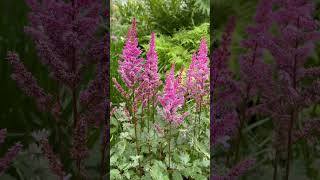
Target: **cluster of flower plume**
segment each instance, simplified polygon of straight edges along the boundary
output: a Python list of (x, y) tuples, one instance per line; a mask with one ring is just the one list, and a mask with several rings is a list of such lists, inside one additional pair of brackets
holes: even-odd
[[(51, 77), (57, 82), (59, 88), (66, 87), (69, 91), (72, 97), (73, 111), (73, 127), (74, 131), (73, 136), (73, 147), (70, 149), (72, 158), (79, 162), (88, 155), (88, 149), (86, 145), (87, 133), (89, 127), (94, 126), (100, 126), (106, 123), (105, 121), (108, 104), (107, 100), (108, 86), (108, 45), (109, 36), (103, 32), (99, 34), (101, 24), (104, 23), (105, 10), (103, 2), (99, 0), (72, 0), (68, 2), (61, 0), (26, 0), (27, 5), (30, 7), (29, 19), (30, 25), (25, 28), (25, 32), (32, 38), (36, 45), (36, 48), (41, 64), (45, 66), (49, 72)], [(49, 94), (38, 85), (36, 79), (26, 68), (20, 60), (17, 54), (13, 52), (9, 52), (7, 58), (13, 70), (12, 79), (16, 81), (18, 86), (29, 96), (35, 99), (39, 110), (50, 113), (58, 123), (65, 121), (61, 116), (64, 110), (61, 105), (62, 100), (58, 89), (56, 93)], [(91, 65), (95, 65), (95, 76), (86, 88), (80, 91), (84, 82), (82, 78)], [(57, 156), (49, 156), (54, 159)], [(55, 167), (51, 167), (55, 173)], [(47, 144), (44, 149), (49, 146)]]
[(122, 78), (122, 79), (128, 90), (124, 90), (114, 77), (113, 80), (114, 86), (128, 102), (132, 96), (136, 97), (133, 103), (133, 107), (131, 112), (136, 110), (139, 102), (145, 105), (154, 97), (158, 97), (157, 99), (163, 108), (164, 119), (170, 123), (177, 125), (181, 124), (188, 114), (188, 112), (181, 114), (178, 111), (179, 107), (183, 106), (187, 91), (191, 98), (195, 99), (197, 104), (204, 103), (205, 101), (204, 97), (208, 95), (209, 91), (209, 85), (208, 80), (209, 76), (208, 59), (207, 55), (208, 51), (206, 41), (202, 38), (198, 53), (193, 55), (192, 61), (189, 69), (187, 73), (188, 78), (185, 84), (183, 81), (183, 69), (181, 70), (179, 75), (175, 79), (175, 65), (173, 64), (170, 71), (167, 75), (165, 82), (163, 93), (158, 94), (158, 89), (161, 84), (158, 72), (158, 58), (155, 45), (155, 36), (153, 32), (151, 35), (150, 46), (148, 51), (146, 61), (141, 56), (141, 51), (138, 46), (138, 40), (136, 36), (136, 22), (133, 18), (132, 25), (129, 29), (125, 45), (122, 53), (121, 60), (119, 60), (119, 69), (118, 71)]
[[(288, 175), (292, 146), (297, 139), (310, 136), (315, 132), (320, 132), (320, 119), (307, 119), (298, 116), (303, 109), (320, 103), (320, 93), (315, 90), (320, 88), (320, 82), (318, 78), (320, 74), (320, 67), (305, 67), (306, 62), (313, 51), (315, 46), (315, 42), (320, 39), (319, 24), (313, 17), (314, 5), (312, 1), (306, 0), (261, 0), (258, 6), (254, 19), (255, 23), (247, 27), (246, 32), (247, 30), (248, 38), (242, 41), (241, 46), (248, 51), (239, 57), (239, 74), (230, 71), (228, 67), (228, 61), (230, 57), (230, 48), (232, 36), (235, 25), (235, 19), (231, 18), (222, 39), (220, 47), (213, 52), (211, 67), (211, 140), (214, 149), (221, 143), (226, 144), (227, 137), (233, 137), (240, 145), (240, 138), (242, 129), (245, 124), (256, 116), (263, 116), (272, 118), (275, 129), (274, 149), (278, 158), (284, 160), (287, 167), (286, 174)], [(273, 63), (267, 63), (264, 57), (264, 52), (269, 52), (273, 58)], [(299, 129), (296, 125), (300, 121), (306, 128)], [(271, 31), (275, 26), (277, 29), (277, 34)], [(311, 80), (309, 84), (303, 83), (305, 79)], [(236, 81), (236, 76), (240, 77)]]
[[(22, 149), (23, 147), (23, 145), (18, 142), (14, 145), (5, 153), (4, 157), (0, 158), (0, 176), (4, 173), (9, 166), (10, 164)], [(0, 144), (1, 146), (4, 142), (6, 137), (7, 131), (6, 129), (0, 129)]]

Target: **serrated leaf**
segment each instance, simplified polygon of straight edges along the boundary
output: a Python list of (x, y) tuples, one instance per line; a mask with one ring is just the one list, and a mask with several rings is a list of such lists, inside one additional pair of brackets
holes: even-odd
[(164, 170), (159, 163), (155, 163), (151, 168), (150, 174), (153, 180), (169, 180), (169, 178), (167, 174)]
[(190, 164), (188, 163), (190, 160), (189, 154), (186, 153), (182, 153), (179, 157), (182, 163), (185, 165)]

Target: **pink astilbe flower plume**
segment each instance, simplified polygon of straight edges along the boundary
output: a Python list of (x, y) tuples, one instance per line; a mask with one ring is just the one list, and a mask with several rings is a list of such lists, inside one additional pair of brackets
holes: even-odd
[(158, 56), (156, 51), (155, 40), (155, 36), (153, 32), (152, 31), (150, 43), (150, 47), (147, 53), (147, 58), (145, 63), (143, 66), (143, 72), (141, 76), (141, 84), (138, 91), (144, 103), (148, 103), (146, 102), (149, 101), (151, 97), (155, 95), (157, 87), (160, 85), (160, 80), (158, 72)]
[(203, 97), (209, 94), (209, 82), (208, 84), (209, 77), (208, 56), (207, 57), (208, 51), (208, 50), (206, 42), (204, 38), (203, 38), (200, 43), (199, 50), (197, 54), (193, 54), (192, 59), (192, 61), (189, 68), (187, 72), (188, 77), (187, 84), (187, 88), (189, 92), (191, 97), (195, 100), (198, 107), (202, 104), (203, 104)]
[(184, 103), (184, 97), (182, 93), (179, 93), (179, 89), (181, 88), (182, 84), (177, 82), (179, 82), (179, 78), (175, 79), (174, 75), (174, 71), (175, 67), (173, 64), (171, 70), (168, 74), (166, 78), (165, 84), (164, 91), (163, 95), (158, 97), (158, 99), (164, 110), (164, 116), (165, 120), (176, 125), (180, 125), (183, 121), (185, 117), (190, 113), (186, 112), (182, 114), (182, 115), (177, 112), (178, 108), (182, 106)]
[(121, 60), (117, 61), (119, 62), (119, 67), (118, 71), (125, 83), (128, 88), (132, 88), (138, 84), (141, 73), (143, 66), (143, 58), (140, 58), (141, 52), (141, 51), (138, 46), (138, 40), (136, 36), (136, 22), (134, 18), (132, 21), (132, 26), (128, 31), (127, 39), (121, 56), (122, 62)]

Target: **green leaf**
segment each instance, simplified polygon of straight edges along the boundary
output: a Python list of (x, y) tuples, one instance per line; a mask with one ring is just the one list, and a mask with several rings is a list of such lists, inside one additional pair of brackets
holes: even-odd
[(121, 180), (122, 178), (122, 177), (119, 170), (117, 169), (112, 169), (110, 172), (110, 176), (111, 180)]
[(188, 163), (190, 160), (189, 154), (185, 153), (183, 153), (179, 156), (181, 161), (184, 165), (190, 164)]
[(163, 167), (162, 168), (160, 163), (163, 163), (158, 161), (157, 162), (159, 163), (155, 163), (151, 168), (151, 169), (150, 173), (153, 180), (169, 180), (169, 179), (168, 175)]
[(173, 176), (173, 180), (183, 180), (183, 178), (181, 174), (177, 171), (174, 171), (172, 175)]

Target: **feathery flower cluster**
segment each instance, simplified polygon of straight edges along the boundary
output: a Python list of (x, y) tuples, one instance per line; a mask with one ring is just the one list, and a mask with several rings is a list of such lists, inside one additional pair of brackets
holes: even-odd
[[(319, 103), (315, 92), (309, 90), (314, 88), (313, 86), (318, 83), (317, 76), (308, 76), (308, 69), (304, 66), (310, 56), (313, 52), (316, 42), (320, 39), (319, 22), (314, 19), (312, 14), (314, 10), (314, 2), (307, 0), (279, 0), (273, 2), (278, 8), (272, 12), (272, 19), (277, 28), (278, 33), (272, 35), (265, 39), (264, 44), (265, 49), (268, 50), (275, 60), (275, 66), (273, 74), (277, 77), (273, 78), (270, 84), (274, 84), (272, 88), (266, 86), (261, 88), (262, 94), (264, 95), (261, 99), (262, 104), (260, 108), (263, 113), (272, 117), (276, 129), (275, 148), (277, 155), (284, 163), (276, 162), (280, 164), (281, 168), (285, 169), (285, 176), (288, 177), (290, 169), (290, 160), (292, 155), (294, 135), (296, 131), (301, 131), (295, 127), (297, 122), (301, 120), (299, 114), (303, 108), (307, 108), (311, 105)], [(310, 85), (303, 84), (303, 81), (307, 76), (311, 81)], [(317, 74), (312, 67), (311, 74)], [(266, 93), (271, 91), (274, 93)], [(320, 122), (314, 122), (317, 124)]]
[(181, 115), (177, 112), (178, 108), (182, 106), (184, 103), (184, 97), (182, 93), (179, 93), (179, 89), (181, 89), (181, 82), (179, 82), (179, 78), (175, 79), (174, 75), (174, 71), (175, 67), (173, 64), (171, 70), (168, 74), (166, 78), (165, 84), (164, 91), (163, 95), (158, 97), (158, 99), (164, 110), (164, 114), (165, 120), (167, 120), (170, 124), (173, 123), (176, 125), (180, 125), (183, 121), (185, 117), (190, 113), (186, 112)]
[[(97, 31), (107, 14), (102, 1), (98, 0), (59, 1), (49, 0), (25, 0), (31, 10), (29, 17), (30, 25), (25, 28), (25, 32), (34, 40), (40, 61), (48, 70), (50, 74), (58, 83), (59, 87), (67, 87), (72, 95), (72, 107), (74, 126), (75, 130), (74, 137), (77, 148), (73, 147), (73, 154), (83, 154), (82, 150), (87, 148), (84, 139), (86, 139), (86, 131), (83, 130), (82, 121), (87, 125), (101, 125), (101, 123), (105, 123), (106, 113), (108, 106), (108, 102), (106, 98), (108, 94), (108, 69), (109, 37), (106, 33), (102, 38), (97, 35)], [(60, 103), (60, 97), (56, 94), (57, 97), (52, 98), (51, 94), (46, 94), (43, 89), (38, 86), (34, 77), (28, 72), (20, 61), (17, 55), (13, 53), (8, 53), (8, 58), (13, 70), (12, 78), (16, 81), (19, 87), (25, 91), (25, 93), (35, 99), (40, 109), (50, 111), (56, 119), (64, 111)], [(52, 170), (61, 178), (64, 174), (61, 163), (55, 157), (47, 140), (42, 140), (44, 152), (50, 161)], [(96, 65), (95, 78), (89, 83), (88, 87), (79, 93), (79, 89), (83, 76), (89, 65)], [(78, 160), (80, 156), (77, 156)]]
[[(308, 137), (312, 133), (318, 131), (320, 124), (318, 120), (313, 119), (312, 122), (304, 120), (305, 127), (300, 130), (296, 123), (302, 119), (300, 115), (303, 109), (319, 103), (319, 93), (314, 90), (319, 87), (319, 80), (317, 75), (320, 74), (319, 68), (306, 68), (305, 65), (309, 57), (313, 52), (315, 46), (315, 42), (320, 39), (319, 22), (315, 20), (312, 14), (314, 10), (314, 3), (309, 0), (261, 0), (254, 17), (255, 23), (247, 28), (248, 38), (243, 41), (241, 46), (248, 51), (239, 58), (240, 72), (240, 80), (236, 81), (234, 75), (227, 66), (227, 61), (230, 55), (229, 47), (234, 24), (232, 21), (228, 23), (226, 31), (222, 39), (221, 47), (214, 52), (211, 65), (211, 78), (212, 82), (210, 91), (211, 97), (211, 140), (214, 145), (223, 142), (224, 137), (229, 135), (236, 130), (238, 121), (240, 122), (238, 139), (234, 142), (240, 144), (242, 123), (246, 120), (250, 120), (253, 114), (271, 117), (273, 121), (276, 135), (274, 148), (276, 152), (274, 171), (276, 174), (278, 163), (284, 176), (288, 179), (289, 175), (293, 143), (298, 139)], [(264, 52), (269, 52), (274, 59), (274, 63), (268, 63), (264, 62)], [(230, 177), (221, 177), (216, 176), (215, 179), (233, 179)], [(310, 83), (304, 84), (306, 77)], [(259, 101), (255, 101), (252, 97), (258, 97)], [(238, 154), (234, 155), (237, 162)], [(234, 144), (237, 151), (237, 144)]]
[(43, 152), (47, 159), (48, 159), (50, 168), (54, 174), (58, 176), (60, 180), (64, 180), (63, 179), (66, 174), (63, 169), (63, 165), (61, 163), (59, 159), (55, 154), (52, 149), (51, 145), (49, 143), (47, 138), (41, 138), (39, 142), (41, 145)]
[(190, 96), (195, 99), (198, 108), (203, 104), (204, 96), (206, 96), (209, 92), (209, 81), (208, 83), (209, 77), (208, 56), (207, 57), (208, 51), (208, 50), (206, 42), (204, 38), (201, 41), (199, 48), (198, 54), (193, 54), (192, 59), (192, 61), (188, 70), (187, 73), (188, 78), (187, 83), (187, 88), (189, 92), (190, 90)]
[[(230, 146), (226, 141), (235, 134), (239, 126), (239, 118), (237, 110), (236, 112), (237, 106), (241, 100), (241, 95), (240, 97), (241, 88), (237, 82), (233, 79), (234, 74), (229, 70), (228, 65), (228, 61), (231, 53), (230, 48), (232, 36), (235, 28), (235, 18), (231, 17), (228, 23), (225, 31), (222, 38), (221, 45), (213, 54), (212, 59), (210, 72), (211, 80), (210, 90), (211, 100), (211, 110), (210, 114), (211, 118), (211, 128), (210, 126), (211, 134), (211, 145), (215, 148), (218, 144), (222, 144), (226, 147)], [(226, 176), (215, 175), (210, 178), (216, 180), (231, 180), (235, 179), (243, 174), (254, 164), (254, 160), (249, 159), (241, 162), (234, 166)]]
[(141, 77), (141, 83), (139, 89), (138, 89), (140, 96), (144, 102), (143, 103), (145, 104), (155, 95), (157, 88), (160, 84), (160, 80), (158, 72), (158, 56), (155, 48), (155, 36), (153, 32), (152, 31), (150, 43), (150, 47), (147, 53), (147, 57), (146, 61), (143, 66), (143, 71)]
[[(0, 158), (0, 176), (6, 171), (10, 164), (13, 160), (18, 154), (22, 149), (23, 145), (18, 142), (8, 150), (4, 156), (5, 157)], [(6, 135), (7, 132), (6, 129), (0, 129), (0, 145), (4, 142)]]
[(143, 66), (143, 58), (140, 57), (141, 53), (141, 51), (138, 46), (138, 40), (136, 36), (136, 22), (134, 18), (132, 22), (132, 27), (128, 31), (127, 39), (122, 54), (121, 58), (123, 61), (118, 60), (119, 64), (119, 72), (127, 87), (130, 88), (134, 88), (140, 80), (141, 73)]
[[(119, 67), (118, 71), (122, 78), (126, 86), (130, 90), (134, 93), (135, 97), (133, 108), (134, 109), (136, 108), (137, 102), (142, 102), (143, 105), (146, 105), (156, 95), (156, 91), (160, 84), (161, 84), (158, 72), (158, 56), (156, 51), (155, 40), (155, 35), (152, 31), (149, 49), (147, 53), (147, 59), (145, 60), (141, 57), (141, 51), (138, 46), (138, 42), (136, 28), (136, 21), (134, 18), (132, 21), (132, 25), (129, 29), (125, 45), (122, 52), (121, 60), (119, 60)], [(114, 77), (112, 79), (114, 86), (125, 99), (128, 99), (130, 95), (118, 82)]]
[[(237, 122), (235, 109), (231, 105), (227, 104), (234, 101), (238, 102), (238, 98), (236, 92), (235, 84), (232, 78), (232, 73), (228, 69), (228, 60), (230, 56), (230, 48), (232, 36), (235, 26), (235, 19), (233, 16), (229, 21), (226, 28), (222, 38), (221, 45), (213, 54), (211, 62), (210, 75), (211, 84), (210, 85), (210, 96), (211, 106), (210, 110), (211, 122), (211, 137), (211, 144), (215, 145), (219, 140), (221, 138), (232, 135), (237, 126)], [(221, 127), (224, 127), (222, 132)], [(224, 89), (220, 90), (223, 86)]]
[(100, 125), (104, 121), (105, 117), (105, 113), (107, 108), (108, 103), (106, 98), (108, 89), (108, 77), (106, 76), (108, 69), (108, 64), (104, 61), (106, 61), (106, 55), (102, 57), (101, 57), (100, 61), (97, 63), (95, 71), (95, 78), (90, 82), (88, 88), (80, 92), (80, 102), (83, 106), (87, 108), (85, 112), (83, 112), (82, 117), (86, 119), (86, 121), (96, 125)]
[(26, 27), (25, 31), (36, 43), (36, 48), (42, 64), (46, 66), (54, 78), (56, 80), (63, 85), (66, 85), (71, 88), (77, 86), (80, 82), (83, 69), (88, 64), (93, 62), (91, 55), (92, 46), (96, 40), (95, 33), (101, 22), (100, 11), (101, 13), (103, 5), (101, 1), (97, 0), (76, 1), (73, 3), (69, 3), (62, 1), (56, 1), (46, 0), (40, 2), (36, 0), (26, 0), (27, 3), (32, 11), (29, 15), (30, 26)]
[(76, 160), (78, 162), (87, 157), (89, 153), (88, 147), (86, 146), (87, 132), (87, 126), (86, 122), (83, 118), (78, 121), (76, 126), (74, 130), (72, 146), (70, 153), (72, 158)]
[[(272, 1), (268, 0), (262, 0), (258, 5), (256, 12), (255, 18), (254, 19), (256, 24), (248, 26), (246, 30), (248, 34), (248, 38), (241, 42), (242, 47), (247, 49), (248, 51), (246, 54), (241, 56), (239, 60), (240, 68), (240, 74), (242, 79), (241, 83), (241, 92), (244, 101), (249, 101), (251, 97), (255, 96), (258, 88), (270, 89), (270, 91), (264, 93), (271, 93), (274, 85), (270, 82), (272, 77), (271, 67), (263, 62), (263, 52), (265, 44), (266, 38), (270, 37), (269, 29), (272, 24)], [(246, 114), (249, 112), (245, 112)]]
[(43, 89), (38, 85), (34, 76), (29, 72), (28, 72), (16, 53), (10, 52), (9, 51), (7, 58), (7, 59), (12, 67), (13, 68), (13, 72), (11, 76), (13, 80), (17, 82), (18, 87), (22, 89), (28, 96), (35, 98), (39, 110), (44, 111), (49, 109), (51, 104), (52, 98), (53, 97), (49, 94), (45, 93)]

